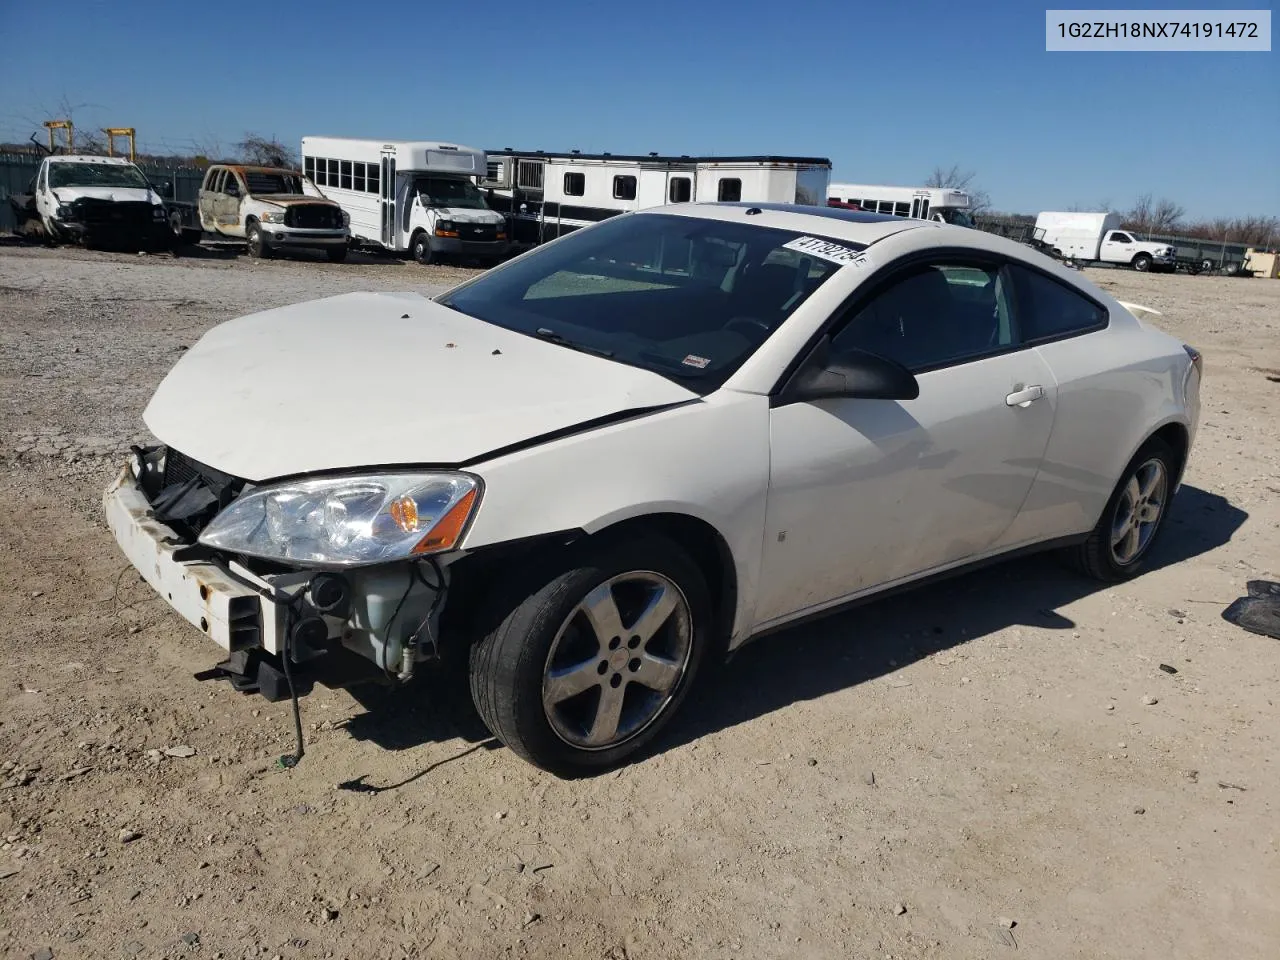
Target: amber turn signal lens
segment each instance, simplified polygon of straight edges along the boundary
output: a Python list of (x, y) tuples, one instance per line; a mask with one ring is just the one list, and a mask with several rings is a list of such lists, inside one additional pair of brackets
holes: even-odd
[(419, 517), (416, 502), (412, 497), (404, 496), (392, 502), (389, 508), (389, 512), (396, 525), (405, 533), (413, 533), (420, 529)]
[(469, 517), (476, 498), (476, 492), (473, 488), (467, 493), (450, 509), (444, 514), (427, 535), (413, 549), (413, 554), (422, 554), (452, 548), (458, 541)]

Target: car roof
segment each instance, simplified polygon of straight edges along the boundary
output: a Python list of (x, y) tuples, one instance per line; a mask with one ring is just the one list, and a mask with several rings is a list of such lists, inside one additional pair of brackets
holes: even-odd
[(945, 226), (936, 222), (823, 206), (801, 204), (734, 202), (696, 202), (650, 208), (637, 212), (641, 215), (663, 213), (708, 219), (748, 222), (752, 225), (816, 234), (864, 245), (869, 245), (894, 234), (916, 229), (938, 229)]
[(108, 165), (133, 165), (127, 158), (90, 155), (51, 155), (46, 158), (49, 162), (66, 163), (98, 163)]
[(301, 176), (301, 172), (293, 168), (250, 164), (229, 163), (211, 164), (210, 169), (219, 168), (231, 169), (243, 173), (283, 173)]

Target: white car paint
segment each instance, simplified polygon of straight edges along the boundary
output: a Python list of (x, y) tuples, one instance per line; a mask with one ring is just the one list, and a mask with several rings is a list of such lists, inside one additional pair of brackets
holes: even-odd
[(692, 400), (697, 395), (657, 374), (568, 349), (473, 319), (415, 294), (354, 293), (247, 316), (213, 328), (186, 352), (160, 385), (143, 414), (150, 431), (195, 459), (254, 482), (322, 470), (401, 464), (459, 464), (522, 441), (616, 413)]
[[(971, 230), (918, 220), (859, 222), (795, 210), (763, 209), (750, 222), (868, 246), (803, 303), (719, 389), (702, 398), (655, 374), (482, 323), (412, 295), (349, 295), (241, 318), (211, 330), (169, 373), (146, 410), (146, 424), (162, 442), (220, 470), (254, 481), (295, 474), (398, 464), (462, 465), (483, 480), (483, 497), (462, 543), (462, 553), (562, 530), (596, 533), (624, 520), (670, 513), (692, 518), (713, 530), (727, 547), (737, 588), (729, 643), (863, 595), (1025, 546), (1086, 533), (1093, 528), (1125, 465), (1145, 440), (1165, 424), (1179, 424), (1193, 441), (1199, 413), (1198, 382), (1181, 342), (1141, 325), (1125, 306), (1072, 270), (1013, 242)], [(1110, 313), (1107, 328), (919, 374), (920, 397), (911, 401), (831, 400), (773, 405), (770, 395), (835, 309), (912, 258), (940, 248), (981, 253), (1027, 264), (1087, 294)], [(742, 207), (690, 204), (653, 212), (697, 218), (742, 220)], [(637, 414), (589, 428), (569, 429), (625, 411)]]

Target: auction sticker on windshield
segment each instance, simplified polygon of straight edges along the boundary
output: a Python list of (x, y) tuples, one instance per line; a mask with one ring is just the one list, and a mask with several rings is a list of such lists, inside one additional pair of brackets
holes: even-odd
[(784, 248), (818, 257), (836, 263), (861, 267), (871, 266), (870, 258), (856, 250), (834, 242), (811, 236), (802, 236), (782, 245)]

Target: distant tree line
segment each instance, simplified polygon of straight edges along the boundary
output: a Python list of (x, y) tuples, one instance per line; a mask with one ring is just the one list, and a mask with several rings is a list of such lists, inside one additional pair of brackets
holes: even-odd
[[(1093, 206), (1071, 205), (1068, 210), (1119, 213), (1122, 219), (1122, 227), (1140, 234), (1175, 235), (1193, 238), (1246, 244), (1269, 249), (1280, 243), (1280, 216), (1255, 215), (1247, 217), (1188, 220), (1183, 206), (1167, 198), (1156, 199), (1150, 193), (1140, 196), (1129, 209), (1119, 210), (1107, 200)], [(991, 209), (989, 194), (975, 183), (975, 173), (953, 164), (950, 168), (938, 166), (926, 180), (925, 186), (958, 189), (969, 192), (972, 212), (1034, 222), (1035, 214), (999, 214)]]
[[(215, 162), (236, 162), (268, 166), (298, 167), (298, 157), (296, 152), (275, 138), (249, 132), (228, 151), (223, 149), (220, 144), (200, 145), (190, 153), (173, 153), (163, 154), (138, 150), (135, 155), (138, 162), (158, 165), (206, 167)], [(104, 155), (108, 153), (106, 139), (100, 132), (76, 127), (74, 149), (75, 154), (92, 155)], [(47, 145), (34, 136), (32, 140), (24, 143), (0, 143), (0, 152), (30, 154), (42, 156), (47, 153)], [(125, 154), (125, 148), (122, 142), (117, 148), (117, 155)]]

